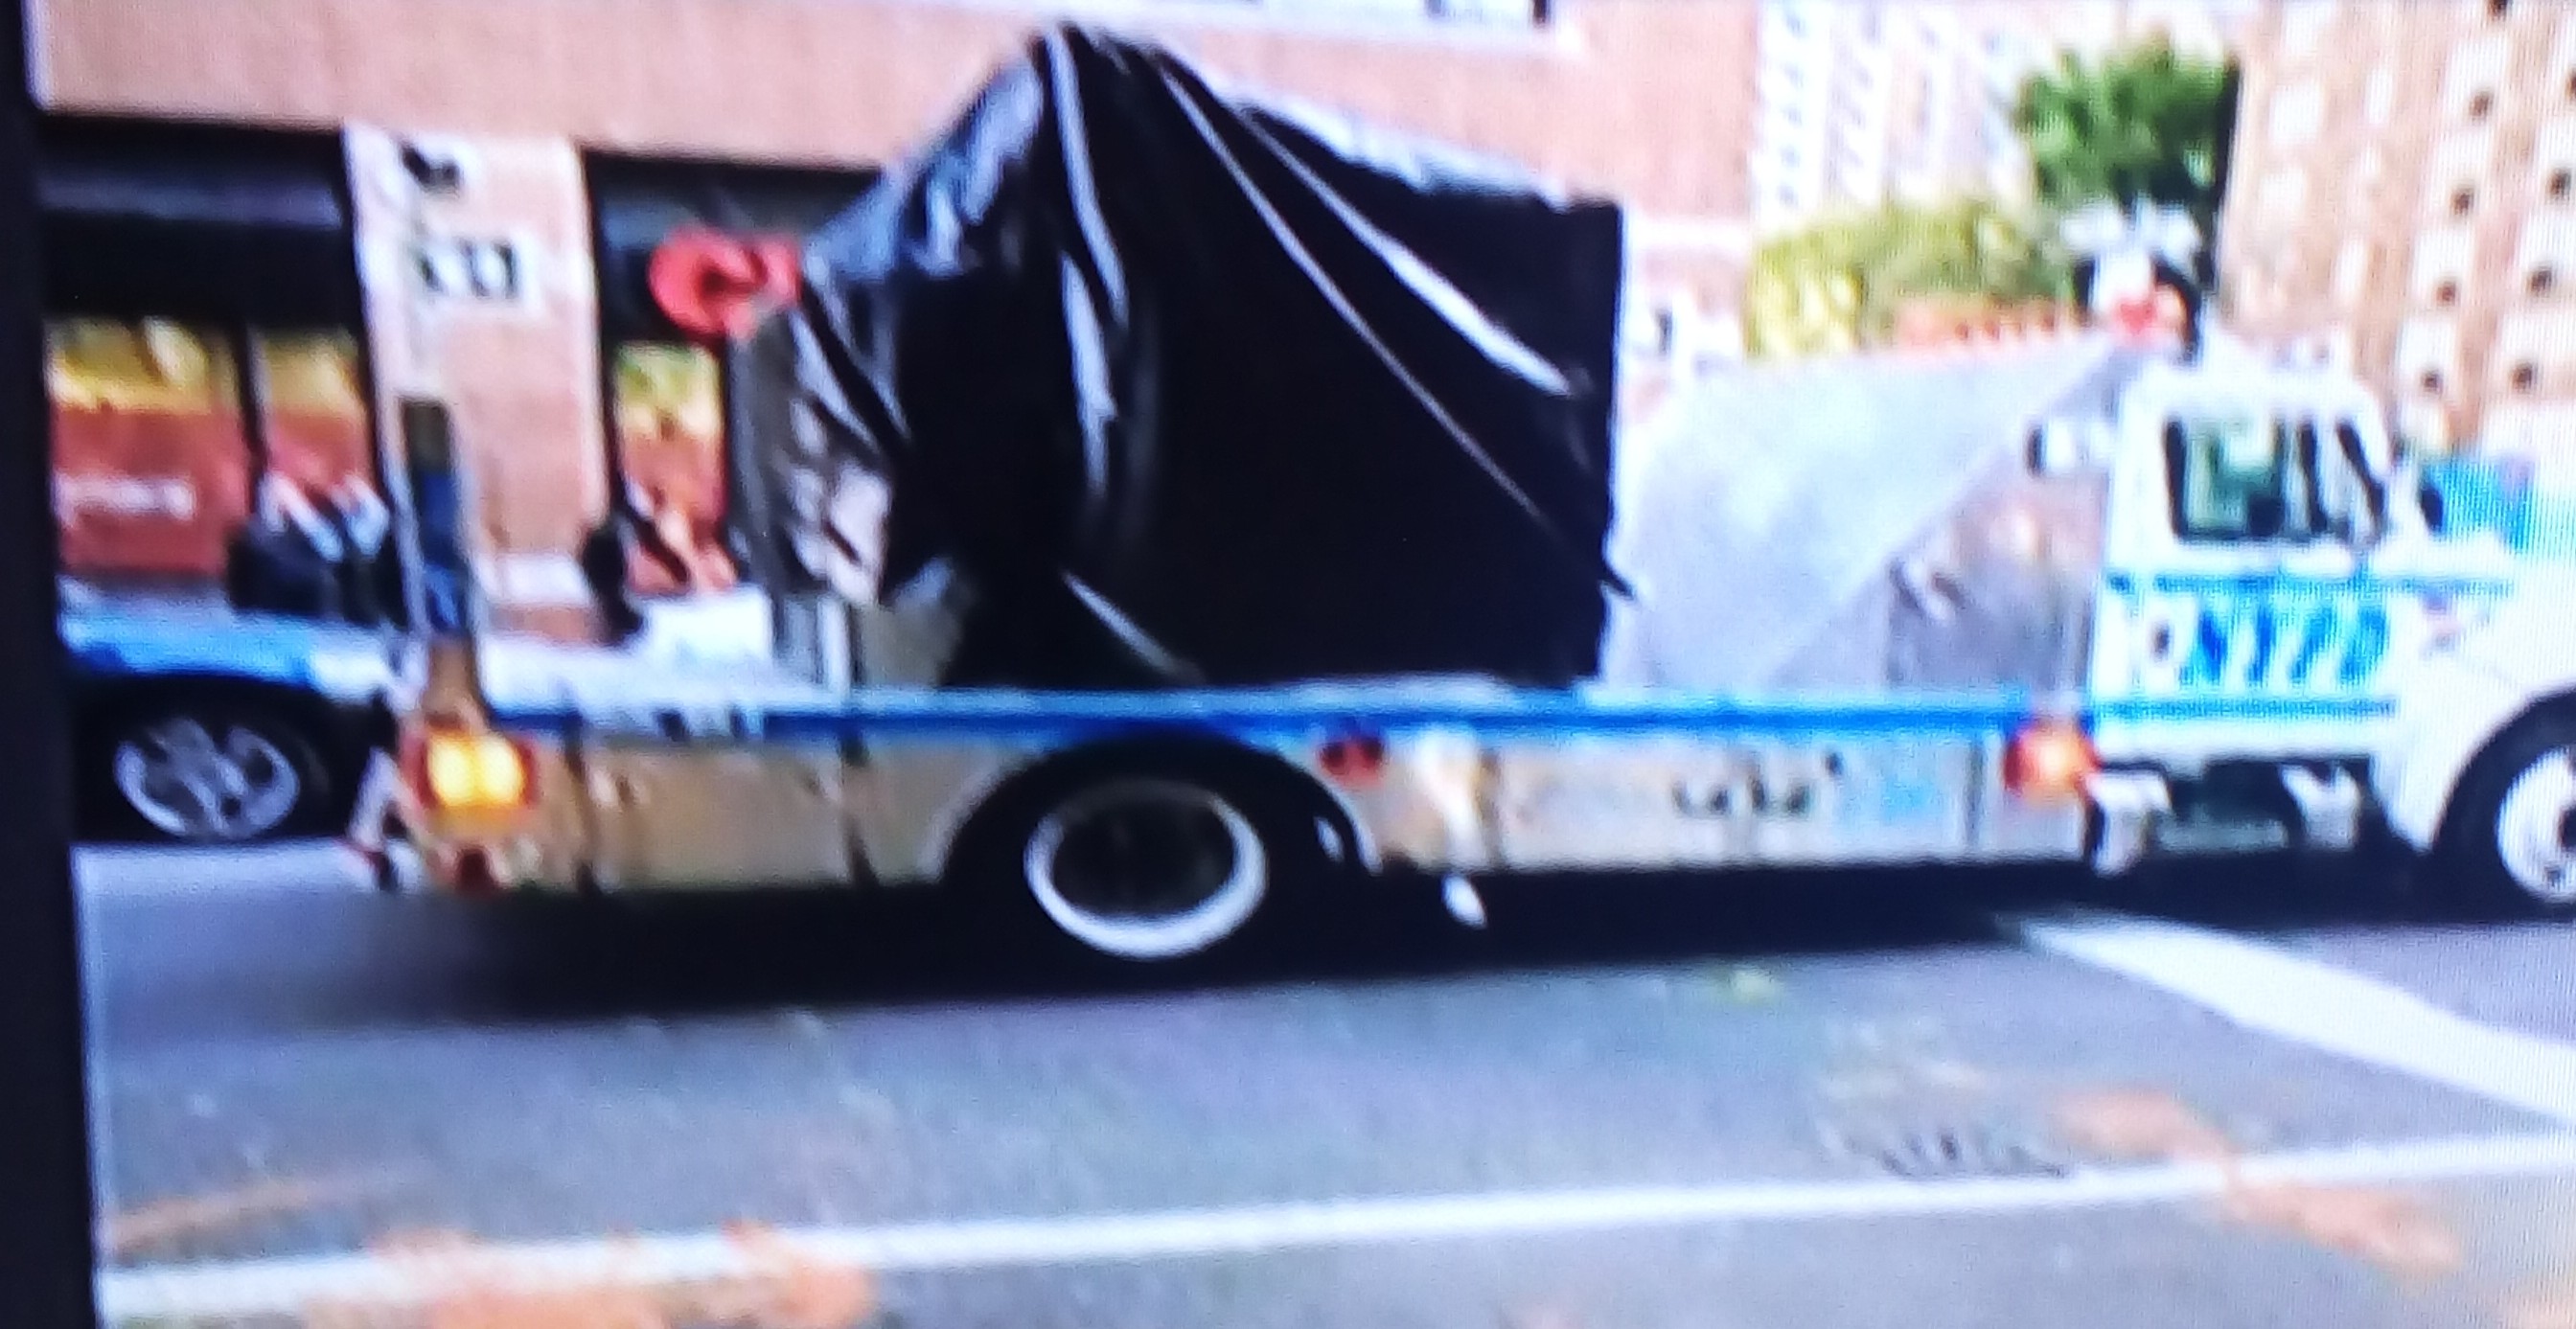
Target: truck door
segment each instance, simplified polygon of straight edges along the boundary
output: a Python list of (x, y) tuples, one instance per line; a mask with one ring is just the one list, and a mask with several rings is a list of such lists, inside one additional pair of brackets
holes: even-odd
[(2171, 539), (2167, 556), (2131, 562), (2112, 583), (2131, 619), (2130, 641), (2103, 644), (2132, 652), (2142, 690), (2151, 693), (2314, 695), (2355, 692), (2376, 669), (2387, 649), (2386, 605), (2360, 574), (2362, 549), (2385, 514), (2385, 499), (2353, 465), (2335, 420), (2304, 408), (2247, 402), (2177, 406), (2159, 422)]

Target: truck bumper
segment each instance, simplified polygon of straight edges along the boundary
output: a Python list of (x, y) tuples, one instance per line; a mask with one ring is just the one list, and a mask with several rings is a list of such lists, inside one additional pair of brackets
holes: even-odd
[(2283, 852), (2348, 853), (2360, 847), (2375, 828), (2367, 788), (2357, 771), (2341, 763), (2284, 763), (2280, 765), (2236, 767), (2217, 777), (2180, 781), (2157, 769), (2118, 769), (2099, 772), (2086, 783), (2092, 823), (2088, 846), (2088, 862), (2099, 875), (2118, 875), (2153, 860), (2235, 857)]

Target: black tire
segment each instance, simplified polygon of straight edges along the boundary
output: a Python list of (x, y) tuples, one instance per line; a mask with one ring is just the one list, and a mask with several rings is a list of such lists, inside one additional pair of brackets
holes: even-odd
[[(103, 708), (79, 725), (82, 819), (88, 828), (109, 838), (203, 845), (243, 844), (336, 832), (334, 810), (345, 808), (354, 792), (352, 777), (327, 758), (328, 747), (305, 726), (272, 707), (222, 698), (128, 702)], [(190, 727), (209, 738), (215, 753), (241, 778), (241, 785), (221, 791), (217, 810), (192, 819), (187, 800), (171, 789), (153, 765), (166, 769), (174, 761), (172, 737)]]
[(1348, 844), (1348, 832), (1320, 813), (1324, 800), (1284, 767), (1271, 769), (1259, 757), (1224, 749), (1156, 745), (1083, 753), (1042, 767), (1002, 788), (971, 821), (951, 862), (951, 888), (992, 904), (981, 919), (1110, 961), (1140, 965), (1212, 960), (1240, 953), (1271, 932), (1334, 875), (1337, 845)]
[(2549, 709), (2525, 717), (2506, 729), (2469, 765), (2453, 795), (2430, 858), (2433, 880), (2423, 883), (2430, 893), (2479, 911), (2550, 917), (2576, 917), (2576, 867), (2570, 867), (2554, 890), (2533, 884), (2531, 854), (2509, 854), (2506, 845), (2540, 833), (2553, 839), (2576, 864), (2576, 803), (2568, 803), (2554, 818), (2546, 813), (2557, 802), (2548, 786), (2526, 785), (2526, 780), (2558, 783), (2554, 759), (2576, 752), (2576, 713)]

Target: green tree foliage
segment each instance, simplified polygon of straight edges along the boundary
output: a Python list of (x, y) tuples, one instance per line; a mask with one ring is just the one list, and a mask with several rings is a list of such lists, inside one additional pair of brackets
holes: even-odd
[(1754, 255), (1746, 299), (1747, 351), (1756, 356), (1790, 356), (1844, 352), (1883, 342), (1891, 335), (1898, 309), (1909, 301), (1944, 296), (2000, 301), (2066, 299), (2072, 286), (2069, 264), (2043, 226), (1989, 201), (1970, 199), (1935, 205), (1894, 205), (1839, 218), (1769, 240)]
[(2065, 55), (2054, 70), (2032, 76), (2022, 87), (2012, 115), (2032, 162), (2038, 196), (2047, 206), (2064, 211), (2104, 200), (2124, 207), (2140, 201), (2187, 208), (2208, 235), (2224, 188), (2225, 146), (2232, 129), (2231, 72), (2225, 64), (2181, 56), (2160, 41), (2092, 62)]

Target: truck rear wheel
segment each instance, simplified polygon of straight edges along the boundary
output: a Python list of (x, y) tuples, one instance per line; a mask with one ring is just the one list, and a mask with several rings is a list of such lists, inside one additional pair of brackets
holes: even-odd
[(1008, 891), (1016, 911), (1094, 954), (1141, 964), (1174, 961), (1223, 949), (1277, 912), (1280, 895), (1305, 885), (1326, 860), (1315, 820), (1294, 815), (1295, 802), (1236, 763), (1184, 754), (1078, 761), (1012, 788), (980, 818), (961, 865), (974, 877), (969, 889)]
[(2552, 916), (2576, 915), (2576, 716), (2543, 712), (2513, 725), (2470, 767), (2454, 797), (2434, 854), (2440, 889), (2478, 905)]

